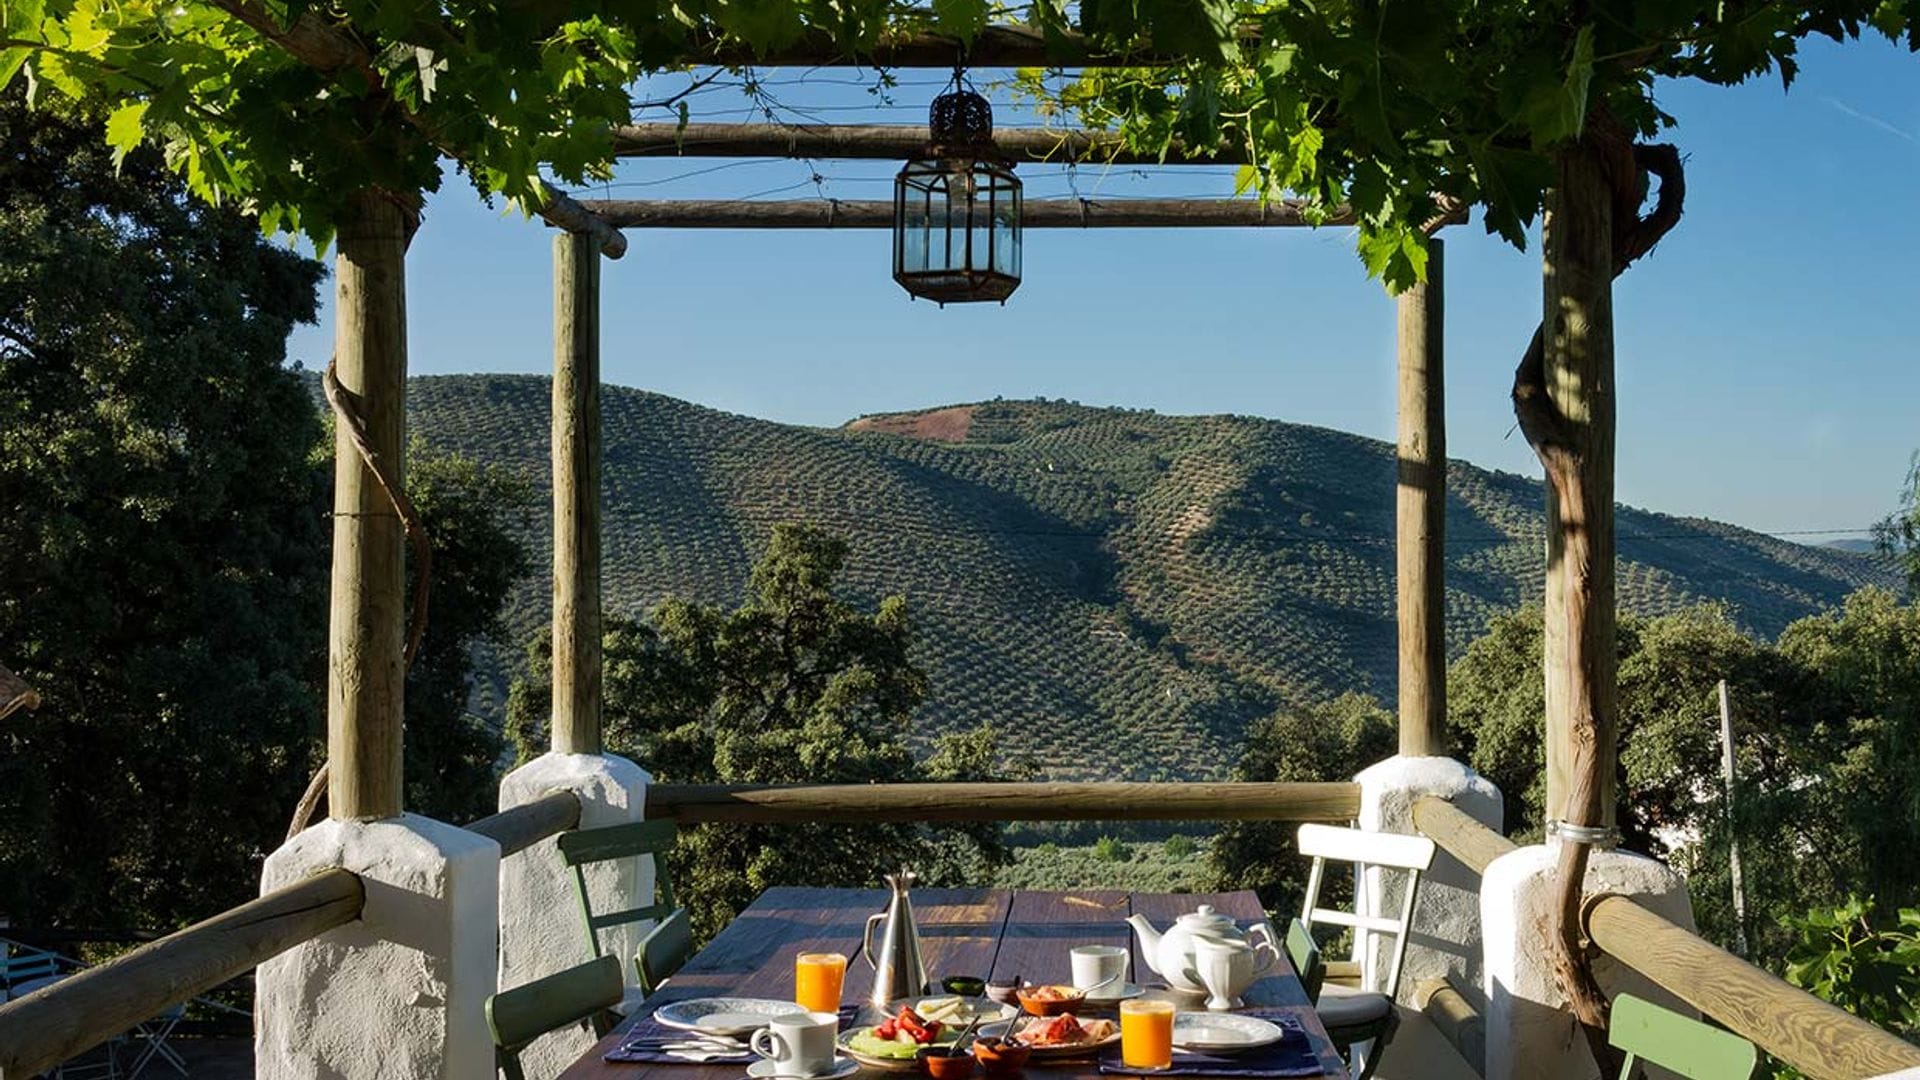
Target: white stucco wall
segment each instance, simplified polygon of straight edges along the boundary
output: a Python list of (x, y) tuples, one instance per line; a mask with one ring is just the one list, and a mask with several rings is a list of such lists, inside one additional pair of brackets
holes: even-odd
[[(1478, 875), (1442, 850), (1421, 883), (1397, 996), (1403, 1004), (1411, 1004), (1415, 988), (1425, 979), (1447, 976), (1477, 1009), (1485, 1009), (1482, 981), (1482, 941)], [(1496, 786), (1464, 764), (1446, 757), (1395, 757), (1364, 769), (1355, 779), (1362, 789), (1359, 826), (1368, 831), (1419, 834), (1412, 821), (1412, 806), (1417, 797), (1429, 795), (1444, 799), (1497, 832), (1502, 830), (1502, 795)], [(1362, 913), (1398, 918), (1403, 904), (1405, 872), (1368, 870)], [(1375, 938), (1371, 949), (1355, 946), (1367, 987), (1381, 986), (1384, 966), (1391, 961), (1391, 940), (1384, 936), (1355, 935)]]
[[(1544, 1077), (1595, 1080), (1600, 1076), (1587, 1045), (1558, 988), (1546, 957), (1547, 919), (1553, 905), (1558, 844), (1527, 846), (1496, 859), (1483, 874), (1480, 909), (1485, 939), (1485, 1080)], [(1659, 861), (1619, 850), (1593, 852), (1584, 883), (1586, 894), (1613, 893), (1629, 896), (1689, 931), (1695, 928), (1685, 879)], [(1594, 963), (1595, 975), (1610, 998), (1624, 990), (1689, 1016), (1698, 1015), (1683, 1003), (1611, 957), (1600, 955)]]
[(366, 822), (325, 821), (308, 829), (268, 857), (262, 875), (263, 894), (327, 868), (341, 867), (359, 874), (367, 892), (362, 917), (260, 965), (255, 1003), (256, 1075), (261, 1080), (482, 1080), (493, 1075), (493, 1056), (483, 1007), (495, 984), (499, 847), (493, 840), (410, 813), (397, 818)]
[[(499, 986), (505, 990), (591, 959), (572, 873), (562, 861), (553, 837), (501, 861), (499, 872)], [(531, 802), (559, 790), (572, 790), (581, 801), (580, 828), (600, 827), (642, 820), (650, 775), (633, 762), (613, 755), (562, 754), (549, 752), (506, 775), (501, 782), (499, 805), (502, 810)], [(588, 886), (597, 912), (612, 912), (651, 904), (656, 880), (652, 859), (633, 859), (587, 867)], [(591, 1040), (583, 1029), (571, 1028), (538, 1039), (522, 1056), (522, 1064), (531, 1080), (555, 1076), (589, 1047)], [(601, 938), (607, 950), (622, 959), (631, 1002), (639, 999), (632, 957), (649, 927), (648, 923), (603, 930)]]

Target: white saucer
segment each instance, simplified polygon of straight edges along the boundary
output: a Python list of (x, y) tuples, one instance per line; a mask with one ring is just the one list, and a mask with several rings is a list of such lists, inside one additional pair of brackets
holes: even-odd
[(1147, 989), (1137, 984), (1125, 983), (1117, 987), (1107, 987), (1087, 993), (1084, 1000), (1090, 1003), (1113, 1003), (1138, 997), (1145, 993)]
[[(805, 1078), (804, 1080), (836, 1080), (853, 1075), (861, 1068), (860, 1063), (850, 1058), (836, 1057), (833, 1066), (828, 1071)], [(769, 1059), (761, 1059), (750, 1064), (746, 1071), (748, 1076), (760, 1080), (778, 1077), (782, 1080), (803, 1080), (795, 1074), (781, 1074), (777, 1072), (777, 1063)]]

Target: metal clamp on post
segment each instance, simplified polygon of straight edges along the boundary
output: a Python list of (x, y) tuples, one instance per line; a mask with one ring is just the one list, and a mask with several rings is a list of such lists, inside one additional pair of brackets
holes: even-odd
[(1621, 836), (1616, 826), (1578, 826), (1559, 819), (1549, 819), (1546, 824), (1546, 835), (1569, 843), (1586, 844), (1601, 850), (1610, 850), (1618, 846)]

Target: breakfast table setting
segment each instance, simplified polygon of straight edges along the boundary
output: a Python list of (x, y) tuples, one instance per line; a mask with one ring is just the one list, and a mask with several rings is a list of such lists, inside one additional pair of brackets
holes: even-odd
[(771, 888), (745, 909), (636, 1010), (569, 1067), (561, 1080), (898, 1080), (1090, 1080), (1101, 1076), (1346, 1079), (1347, 1073), (1255, 894), (915, 888), (912, 873), (886, 875), (887, 889)]

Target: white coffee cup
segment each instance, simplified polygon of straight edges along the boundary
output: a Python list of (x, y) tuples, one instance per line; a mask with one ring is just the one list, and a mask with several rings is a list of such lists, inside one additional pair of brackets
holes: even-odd
[(1086, 945), (1073, 948), (1070, 955), (1073, 987), (1084, 992), (1105, 991), (1110, 994), (1118, 993), (1121, 987), (1113, 984), (1123, 983), (1129, 967), (1130, 953), (1127, 948), (1109, 945)]
[(749, 1044), (754, 1053), (773, 1062), (776, 1076), (809, 1077), (825, 1074), (834, 1067), (835, 1043), (839, 1019), (836, 1014), (823, 1012), (796, 1012), (773, 1017), (766, 1027), (755, 1032)]

